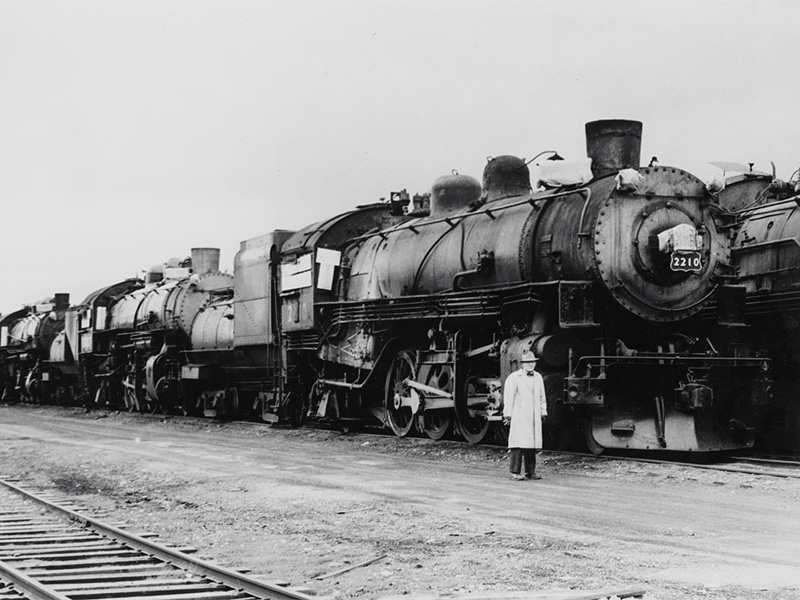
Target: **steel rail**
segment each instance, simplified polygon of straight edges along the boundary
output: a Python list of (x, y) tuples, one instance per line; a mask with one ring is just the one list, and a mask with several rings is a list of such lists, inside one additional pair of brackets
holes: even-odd
[(42, 584), (0, 560), (0, 578), (4, 579), (13, 584), (16, 589), (24, 594), (25, 600), (70, 600), (70, 597), (64, 595), (48, 586)]
[[(208, 561), (191, 557), (181, 552), (107, 524), (101, 521), (60, 505), (53, 503), (34, 493), (19, 487), (8, 481), (0, 479), (0, 485), (18, 494), (43, 506), (50, 511), (63, 515), (103, 535), (169, 564), (201, 577), (208, 578), (242, 592), (261, 598), (272, 600), (314, 600), (311, 596), (252, 578)], [(65, 596), (48, 587), (44, 586), (0, 560), (0, 576), (5, 577), (21, 588), (35, 600), (69, 600), (69, 596)]]
[(751, 457), (745, 456), (731, 456), (730, 459), (738, 463), (746, 464), (761, 465), (774, 468), (787, 468), (791, 470), (796, 470), (800, 469), (800, 461), (796, 460), (792, 460), (772, 458), (764, 458), (755, 456)]
[[(561, 455), (576, 456), (601, 460), (615, 461), (634, 462), (668, 465), (697, 469), (736, 473), (744, 474), (785, 478), (800, 479), (800, 473), (789, 471), (769, 471), (762, 469), (751, 469), (725, 465), (726, 464), (706, 464), (682, 462), (667, 460), (653, 459), (602, 454), (598, 455), (578, 452), (556, 451), (543, 450), (542, 453), (550, 455)], [(731, 458), (737, 462), (740, 460)]]

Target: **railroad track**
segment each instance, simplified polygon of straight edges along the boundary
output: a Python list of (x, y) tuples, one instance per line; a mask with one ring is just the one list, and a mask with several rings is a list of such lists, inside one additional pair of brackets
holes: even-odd
[(129, 600), (145, 598), (149, 600), (289, 600), (311, 600), (311, 596), (299, 591), (263, 582), (121, 529), (79, 512), (68, 506), (54, 503), (43, 495), (24, 490), (11, 482), (0, 478), (0, 600)]
[(670, 465), (702, 470), (707, 470), (783, 478), (791, 478), (800, 479), (800, 462), (791, 460), (780, 460), (745, 457), (728, 457), (717, 463), (701, 463), (683, 462), (672, 460), (651, 458), (631, 457), (612, 455), (595, 455), (588, 453), (554, 451), (544, 450), (544, 454), (555, 455), (565, 455), (613, 461), (633, 462)]
[(779, 476), (783, 474), (788, 477), (795, 477), (800, 478), (800, 460), (757, 457), (734, 457), (730, 458), (732, 462), (752, 469), (757, 473), (764, 472), (775, 473)]

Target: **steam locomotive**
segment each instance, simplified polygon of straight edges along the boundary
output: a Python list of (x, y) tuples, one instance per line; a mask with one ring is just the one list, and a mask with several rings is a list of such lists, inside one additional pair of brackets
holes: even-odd
[(771, 381), (769, 398), (760, 404), (754, 421), (759, 432), (759, 445), (764, 453), (797, 456), (800, 452), (800, 362), (800, 255), (800, 171), (788, 182), (781, 181), (772, 174), (753, 172), (752, 168), (727, 180), (727, 185), (718, 195), (721, 205), (735, 213), (740, 224), (735, 233), (731, 249), (732, 261), (736, 268), (736, 284), (744, 291), (744, 319), (748, 326), (736, 332), (733, 342), (742, 352), (768, 357), (771, 361)]
[[(502, 384), (526, 350), (538, 354), (551, 406), (545, 433), (549, 447), (561, 447), (580, 438), (593, 450), (708, 452), (747, 448), (753, 445), (752, 410), (767, 398), (769, 360), (711, 340), (734, 340), (743, 323), (745, 297), (730, 257), (738, 220), (698, 178), (676, 167), (640, 166), (641, 122), (616, 120), (587, 123), (587, 159), (542, 161), (534, 190), (526, 160), (506, 155), (488, 159), (481, 182), (456, 173), (437, 179), (428, 195), (393, 192), (387, 202), (365, 205), (294, 232), (280, 230), (243, 242), (234, 262), (234, 276), (218, 273), (218, 254), (208, 249), (193, 250), (192, 260), (102, 289), (65, 311), (64, 328), (52, 344), (49, 357), (33, 357), (39, 382), (37, 396), (123, 405), (132, 410), (202, 412), (208, 416), (233, 417), (247, 412), (273, 423), (333, 422), (345, 429), (368, 423), (389, 427), (398, 437), (418, 433), (436, 439), (453, 434), (474, 443), (502, 437)], [(5, 390), (11, 388), (24, 351), (4, 328), (0, 340)]]
[(48, 359), (55, 340), (63, 330), (66, 312), (69, 306), (69, 294), (56, 294), (52, 301), (41, 302), (3, 316), (0, 320), (0, 377), (3, 383), (0, 399), (7, 401), (15, 401), (42, 397), (42, 362)]

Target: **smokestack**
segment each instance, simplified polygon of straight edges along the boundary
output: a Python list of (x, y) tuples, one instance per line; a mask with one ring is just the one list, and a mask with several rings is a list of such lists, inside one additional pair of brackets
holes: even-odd
[(218, 272), (219, 268), (220, 248), (191, 248), (192, 269), (194, 273), (201, 275)]
[(592, 171), (595, 178), (605, 175), (615, 173), (624, 168), (639, 168), (640, 161), (642, 123), (638, 121), (624, 120), (598, 120), (586, 124), (585, 128), (586, 132), (587, 156), (592, 159)]

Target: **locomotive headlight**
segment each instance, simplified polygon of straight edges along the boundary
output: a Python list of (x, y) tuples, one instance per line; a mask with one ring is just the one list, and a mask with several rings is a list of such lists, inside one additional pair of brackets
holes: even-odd
[(700, 251), (703, 247), (703, 237), (691, 223), (681, 223), (657, 235), (659, 242), (659, 250), (664, 253), (669, 253), (670, 259), (670, 270), (676, 271), (699, 273), (703, 267), (702, 257)]
[(677, 285), (686, 274), (702, 272), (705, 266), (702, 255), (705, 244), (704, 231), (698, 228), (695, 221), (690, 214), (673, 206), (671, 202), (667, 202), (648, 213), (641, 222), (638, 233), (634, 237), (638, 262), (634, 263), (637, 270), (656, 286)]
[(571, 399), (575, 399), (578, 397), (579, 393), (578, 387), (573, 385), (574, 386), (570, 386), (568, 390), (568, 394)]
[(663, 253), (668, 253), (674, 251), (693, 251), (701, 249), (703, 244), (702, 235), (698, 235), (696, 228), (691, 224), (687, 223), (681, 223), (662, 232), (657, 235), (659, 251)]

